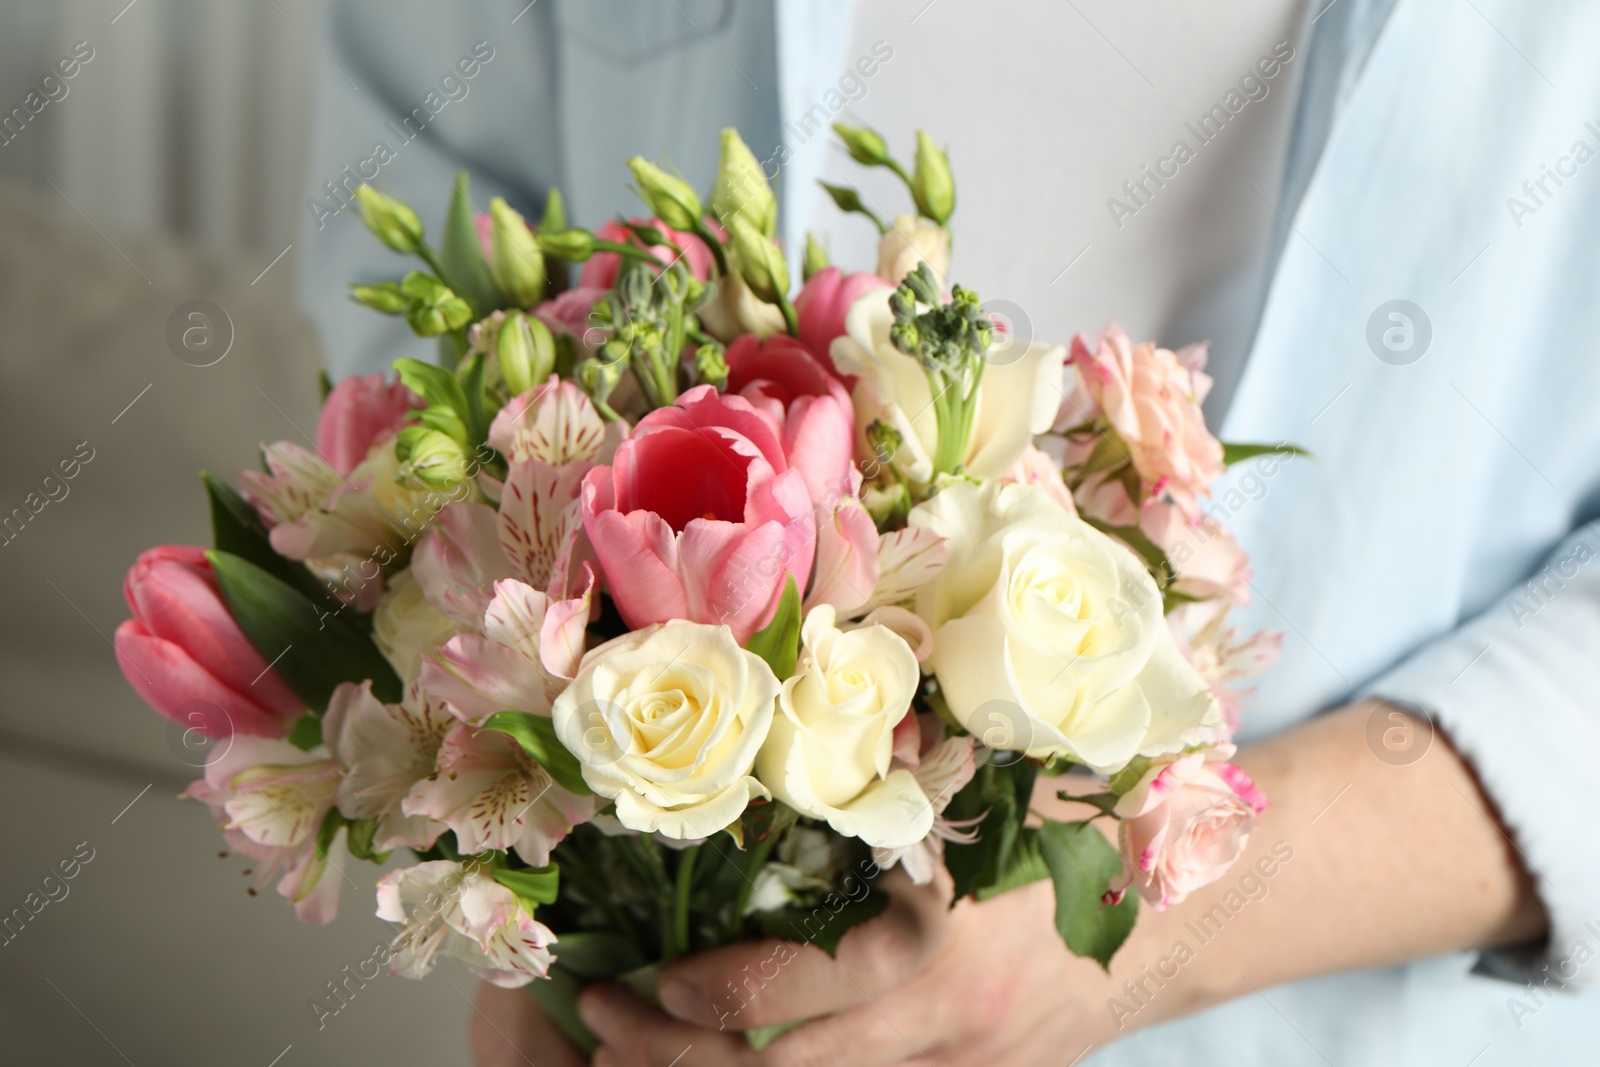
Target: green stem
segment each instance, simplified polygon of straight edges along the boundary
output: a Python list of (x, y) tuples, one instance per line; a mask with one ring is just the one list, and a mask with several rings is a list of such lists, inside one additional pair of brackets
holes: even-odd
[(908, 191), (912, 191), (914, 196), (914, 184), (911, 176), (903, 167), (900, 163), (892, 158), (886, 160), (886, 166), (899, 176), (906, 186)]
[(661, 269), (665, 269), (667, 265), (647, 249), (643, 249), (636, 246), (599, 239), (595, 239), (592, 244), (593, 250), (597, 252), (608, 252), (628, 257), (647, 261)]
[(720, 276), (726, 277), (729, 273), (725, 252), (721, 242), (701, 218), (695, 220), (693, 232), (707, 244), (711, 251)]
[(784, 292), (778, 291), (776, 295), (775, 302), (779, 308), (785, 320), (787, 332), (792, 336), (799, 337), (797, 311)]
[(751, 848), (743, 870), (743, 883), (736, 896), (732, 916), (733, 932), (736, 933), (741, 925), (752, 894), (755, 888), (755, 875), (761, 868), (777, 843), (779, 834), (773, 832), (766, 840), (756, 842)]
[(419, 243), (417, 254), (441, 281), (449, 286), (449, 280), (438, 256), (426, 243)]
[(689, 908), (694, 869), (701, 846), (695, 845), (681, 852), (676, 877), (672, 930), (673, 936), (672, 945), (664, 955), (667, 960), (688, 952), (690, 947)]

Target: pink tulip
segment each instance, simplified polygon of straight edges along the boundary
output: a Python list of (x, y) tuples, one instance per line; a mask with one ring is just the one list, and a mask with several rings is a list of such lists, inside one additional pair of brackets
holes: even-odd
[(831, 376), (803, 343), (787, 335), (774, 335), (764, 340), (748, 333), (734, 341), (725, 352), (728, 369), (727, 392), (740, 395), (770, 419), (781, 436), (785, 455), (791, 468), (799, 470), (816, 505), (828, 511), (852, 493), (854, 413), (849, 394), (838, 380)]
[[(670, 264), (681, 255), (691, 273), (701, 281), (708, 280), (714, 260), (710, 250), (699, 236), (670, 229), (658, 219), (632, 219), (633, 223), (653, 226), (667, 238), (668, 244), (655, 246), (649, 250), (664, 263)], [(620, 266), (620, 255), (603, 252), (594, 255), (583, 265), (579, 279), (579, 287), (609, 289), (614, 285)], [(602, 240), (639, 246), (639, 242), (629, 230), (618, 221), (612, 220), (595, 229), (595, 237)]]
[(798, 314), (799, 338), (831, 374), (838, 375), (830, 354), (831, 341), (845, 333), (845, 317), (852, 304), (863, 295), (890, 285), (885, 280), (873, 274), (862, 272), (846, 275), (837, 267), (828, 267), (812, 276), (797, 295), (795, 305)]
[(1105, 898), (1107, 903), (1118, 902), (1131, 884), (1143, 898), (1159, 910), (1182, 902), (1193, 892), (1223, 876), (1242, 852), (1249, 834), (1256, 828), (1258, 815), (1268, 806), (1265, 796), (1242, 769), (1227, 763), (1206, 763), (1204, 752), (1194, 752), (1157, 760), (1133, 789), (1119, 799), (1115, 811), (1120, 818), (1119, 839), (1125, 871), (1112, 881)]
[(556, 336), (565, 335), (583, 346), (585, 353), (592, 354), (606, 340), (606, 331), (592, 323), (591, 316), (595, 304), (608, 293), (607, 289), (580, 286), (566, 291), (537, 305), (532, 311)]
[(303, 702), (272, 671), (235, 622), (222, 599), (219, 585), (201, 547), (160, 545), (141, 554), (125, 578), (124, 595), (135, 617), (118, 626), (114, 642), (120, 667), (131, 685), (153, 709), (176, 723), (217, 739), (238, 734), (277, 737), (305, 710)]
[(782, 445), (768, 418), (739, 395), (718, 395), (712, 386), (698, 386), (682, 395), (675, 406), (656, 410), (639, 421), (630, 438), (619, 445), (612, 465), (593, 468), (584, 479), (582, 501), (584, 528), (607, 579), (607, 587), (629, 627), (637, 628), (675, 618), (730, 626), (741, 644), (771, 617), (788, 573), (803, 593), (812, 566), (816, 536), (811, 503), (802, 474), (788, 467)]
[(423, 400), (399, 381), (389, 382), (383, 372), (368, 375), (343, 378), (327, 395), (318, 421), (316, 444), (318, 453), (342, 474), (349, 474), (366, 458), (373, 445), (398, 430), (409, 411), (425, 406)]

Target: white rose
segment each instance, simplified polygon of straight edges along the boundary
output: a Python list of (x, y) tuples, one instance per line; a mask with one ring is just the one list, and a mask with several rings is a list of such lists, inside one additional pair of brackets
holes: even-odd
[[(866, 427), (880, 419), (900, 433), (903, 443), (891, 460), (895, 468), (914, 483), (925, 484), (933, 477), (933, 459), (938, 443), (938, 421), (928, 376), (916, 359), (897, 350), (888, 337), (893, 318), (888, 301), (893, 289), (881, 288), (860, 297), (845, 315), (846, 334), (834, 340), (829, 352), (840, 373), (857, 376), (853, 399), (859, 438), (864, 442)], [(966, 472), (980, 478), (995, 478), (1007, 472), (1022, 456), (1035, 435), (1049, 430), (1062, 399), (1052, 384), (1062, 379), (1065, 348), (1019, 339), (990, 353), (984, 372), (963, 463)], [(871, 455), (871, 449), (862, 444), (862, 454)]]
[(911, 511), (910, 525), (929, 527), (947, 538), (948, 562), (918, 593), (917, 610), (934, 629), (934, 649), (928, 660), (953, 715), (981, 741), (995, 748), (1022, 749), (1035, 758), (1063, 754), (1105, 773), (1119, 769), (1135, 756), (1172, 753), (1198, 740), (1196, 730), (1221, 725), (1219, 709), (1204, 680), (1179, 652), (1164, 620), (1161, 594), (1140, 560), (1124, 546), (1063, 510), (1035, 486), (954, 484)]
[(385, 591), (379, 599), (373, 618), (373, 637), (376, 645), (407, 685), (416, 680), (420, 670), (422, 657), (432, 653), (459, 632), (453, 623), (433, 606), (408, 568), (389, 577)]
[(883, 848), (898, 848), (922, 839), (931, 828), (933, 812), (914, 775), (905, 769), (890, 770), (894, 728), (907, 713), (921, 678), (916, 656), (904, 640), (889, 628), (875, 624), (841, 632), (835, 625), (835, 608), (823, 604), (809, 612), (802, 630), (802, 653), (795, 675), (783, 683), (772, 727), (757, 759), (757, 773), (776, 798), (808, 816), (824, 820), (837, 832)]
[(559, 740), (581, 761), (584, 779), (597, 794), (615, 799), (617, 819), (627, 828), (682, 839), (705, 838), (738, 820), (751, 798), (768, 794), (750, 771), (771, 724), (780, 683), (762, 658), (739, 647), (728, 627), (672, 620), (623, 635), (586, 653), (576, 678), (556, 700), (551, 712)]
[(892, 219), (891, 228), (879, 239), (876, 276), (897, 285), (923, 261), (928, 262), (940, 284), (944, 284), (949, 271), (950, 235), (946, 229), (933, 221), (917, 216), (902, 214)]

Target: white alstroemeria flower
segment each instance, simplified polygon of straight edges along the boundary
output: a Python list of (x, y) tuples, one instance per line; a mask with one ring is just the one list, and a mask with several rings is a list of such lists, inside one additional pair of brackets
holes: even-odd
[(297, 916), (304, 922), (327, 923), (334, 918), (348, 853), (345, 830), (341, 825), (323, 852), (316, 847), (323, 821), (334, 804), (344, 769), (320, 746), (308, 753), (282, 740), (236, 735), (228, 743), (228, 750), (206, 766), (206, 777), (192, 784), (184, 795), (202, 800), (210, 807), (232, 848), (258, 861), (258, 883), (264, 885), (281, 871), (276, 890), (295, 904)]
[[(907, 846), (894, 849), (874, 849), (874, 861), (884, 870), (900, 864), (915, 885), (929, 884), (942, 863), (945, 841), (969, 844), (976, 840), (975, 823), (982, 820), (954, 821), (946, 819), (943, 813), (951, 801), (975, 775), (974, 740), (969, 736), (947, 737), (921, 753), (912, 771), (931, 808), (932, 824), (926, 836)], [(943, 725), (935, 723), (935, 729), (942, 733)]]
[(378, 918), (405, 925), (391, 946), (397, 951), (390, 962), (390, 974), (418, 979), (431, 971), (440, 957), (452, 957), (467, 965), (479, 978), (504, 988), (516, 988), (548, 975), (556, 934), (535, 919), (521, 899), (479, 867), (441, 860), (389, 872), (377, 883)]
[(410, 569), (406, 568), (388, 577), (385, 591), (379, 599), (373, 618), (373, 640), (406, 685), (417, 680), (423, 661), (460, 631), (459, 627), (432, 604)]
[(436, 755), (445, 736), (458, 721), (442, 704), (412, 684), (401, 704), (385, 704), (372, 695), (369, 681), (360, 684), (346, 683), (334, 690), (322, 725), (329, 751), (348, 769), (337, 789), (337, 807), (348, 819), (376, 819), (373, 847), (381, 851), (403, 846), (421, 849), (429, 848), (445, 828), (443, 824), (424, 815), (404, 813), (401, 804), (414, 785), (434, 774)]

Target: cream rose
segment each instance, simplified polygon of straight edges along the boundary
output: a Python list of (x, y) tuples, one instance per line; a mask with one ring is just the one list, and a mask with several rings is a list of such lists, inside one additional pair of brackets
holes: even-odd
[(911, 511), (912, 527), (928, 527), (946, 538), (949, 555), (945, 567), (918, 592), (917, 611), (935, 632), (929, 662), (953, 715), (982, 742), (996, 748), (1020, 749), (1035, 757), (1065, 755), (1104, 773), (1119, 769), (1135, 756), (1173, 753), (1198, 739), (1199, 728), (1221, 726), (1217, 704), (1200, 675), (1181, 655), (1164, 620), (1161, 594), (1134, 553), (1061, 508), (1035, 486), (954, 484)]
[[(938, 420), (927, 374), (915, 358), (897, 350), (888, 337), (893, 318), (888, 301), (893, 290), (883, 287), (858, 298), (845, 316), (846, 333), (832, 342), (829, 355), (841, 373), (858, 377), (852, 397), (861, 443), (868, 425), (879, 419), (898, 431), (904, 441), (892, 459), (895, 469), (912, 481), (923, 485), (931, 479), (938, 440)], [(992, 355), (983, 375), (963, 465), (966, 472), (982, 479), (1002, 476), (1022, 457), (1035, 435), (1050, 429), (1061, 400), (1055, 385), (1061, 378), (1066, 349), (1031, 341)], [(863, 455), (873, 451), (862, 442)]]
[(879, 239), (876, 276), (897, 285), (922, 262), (927, 261), (942, 285), (948, 276), (950, 255), (950, 233), (943, 227), (923, 217), (903, 214), (892, 219), (891, 228)]
[(415, 681), (420, 671), (422, 657), (433, 652), (459, 632), (456, 626), (427, 599), (420, 585), (408, 568), (390, 577), (385, 591), (379, 600), (373, 618), (373, 641), (406, 684)]
[(737, 820), (752, 797), (768, 795), (751, 772), (758, 749), (768, 735), (780, 686), (768, 665), (758, 656), (739, 647), (728, 627), (673, 620), (628, 633), (586, 653), (575, 678), (554, 703), (552, 715), (559, 740), (581, 762), (584, 779), (597, 794), (614, 799), (617, 819), (626, 827), (678, 839), (705, 838)]
[(845, 631), (837, 629), (835, 608), (821, 604), (808, 614), (802, 629), (801, 657), (795, 675), (783, 683), (771, 729), (757, 757), (757, 774), (775, 797), (805, 815), (824, 820), (838, 833), (882, 848), (900, 848), (921, 840), (931, 829), (933, 812), (913, 773), (905, 769), (890, 770), (894, 729), (907, 713), (921, 677), (916, 657), (907, 642), (887, 627), (873, 624)]

